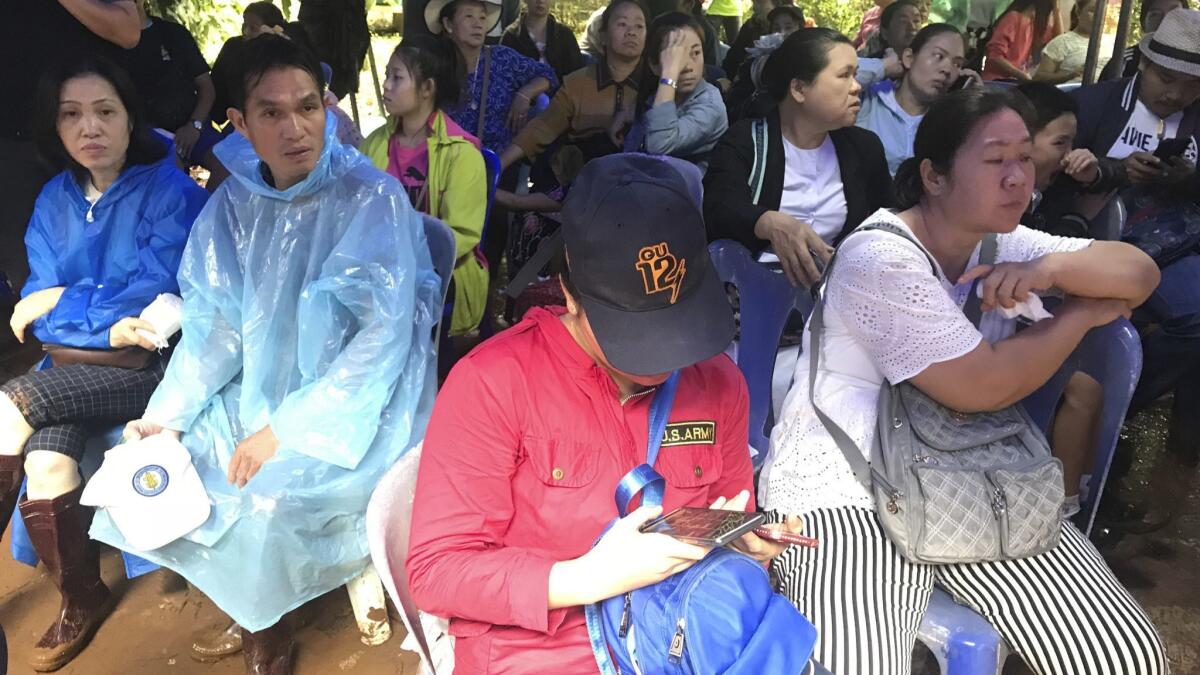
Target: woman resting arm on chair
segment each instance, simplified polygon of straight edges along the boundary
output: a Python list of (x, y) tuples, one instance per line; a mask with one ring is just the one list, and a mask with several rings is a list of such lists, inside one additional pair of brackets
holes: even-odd
[[(1129, 313), (1158, 283), (1158, 269), (1148, 257), (1127, 244), (1050, 236), (1018, 225), (1034, 189), (1028, 104), (1007, 91), (976, 88), (950, 94), (934, 103), (920, 125), (911, 157), (896, 174), (900, 213), (881, 210), (864, 222), (888, 226), (891, 231), (858, 229), (841, 243), (836, 264), (824, 286), (823, 353), (817, 365), (815, 401), (860, 447), (868, 447), (876, 426), (880, 384), (907, 382), (946, 407), (965, 412), (994, 411), (1016, 403), (1043, 385), (1060, 367), (1088, 331)], [(1042, 554), (996, 562), (919, 565), (905, 559), (883, 530), (871, 495), (858, 481), (810, 399), (807, 377), (798, 377), (779, 418), (758, 488), (765, 508), (775, 518), (800, 514), (806, 533), (822, 541), (820, 550), (800, 550), (773, 563), (785, 591), (816, 624), (820, 635), (814, 657), (835, 672), (856, 672), (867, 662), (872, 672), (909, 674), (913, 641), (935, 582), (949, 589), (960, 602), (983, 614), (1035, 673), (1073, 672), (1166, 674), (1164, 647), (1151, 623), (1082, 534), (1064, 521), (1058, 543)], [(1030, 293), (1054, 288), (1069, 296), (1056, 315), (1016, 334), (1014, 321), (993, 310), (1013, 307)], [(977, 329), (961, 310), (978, 279), (982, 294), (983, 319)], [(988, 235), (996, 237), (996, 265), (977, 264), (981, 244)], [(813, 349), (805, 349), (797, 369), (807, 374)], [(1011, 597), (1037, 597), (1037, 604), (1009, 603)], [(858, 551), (853, 560), (821, 551)], [(863, 598), (874, 611), (861, 613)]]

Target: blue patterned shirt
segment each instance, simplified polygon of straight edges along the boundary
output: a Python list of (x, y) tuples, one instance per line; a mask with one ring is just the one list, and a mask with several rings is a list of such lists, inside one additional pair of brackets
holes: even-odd
[[(552, 95), (558, 84), (553, 70), (547, 65), (524, 56), (509, 47), (495, 45), (484, 47), (491, 52), (490, 74), (483, 137), (479, 139), (484, 147), (499, 154), (511, 143), (513, 135), (507, 124), (508, 113), (517, 91), (536, 78), (546, 78), (552, 87), (548, 93)], [(478, 129), (479, 113), (485, 56), (482, 51), (475, 71), (468, 74), (463, 105), (449, 112), (451, 118), (469, 133), (475, 134)]]

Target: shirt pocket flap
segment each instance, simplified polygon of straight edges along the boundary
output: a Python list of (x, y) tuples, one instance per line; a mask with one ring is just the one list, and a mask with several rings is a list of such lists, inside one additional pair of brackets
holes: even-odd
[(707, 445), (686, 446), (662, 448), (655, 468), (673, 488), (694, 488), (713, 484), (722, 474), (722, 465), (719, 451), (715, 446)]
[(523, 442), (535, 473), (539, 480), (550, 487), (578, 488), (590, 484), (596, 477), (598, 464), (595, 449), (583, 443), (553, 439), (527, 439)]

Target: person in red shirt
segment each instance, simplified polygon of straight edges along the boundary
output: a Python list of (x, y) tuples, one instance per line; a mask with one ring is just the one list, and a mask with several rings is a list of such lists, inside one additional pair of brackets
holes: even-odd
[(1061, 13), (1055, 0), (1015, 0), (993, 26), (992, 33), (986, 47), (986, 57), (982, 74), (984, 80), (1007, 80), (1026, 81), (1030, 80), (1045, 45), (1063, 32)]
[[(700, 174), (693, 165), (675, 159), (625, 154), (596, 159), (585, 167), (564, 203), (562, 229), (569, 269), (561, 275), (567, 311), (532, 310), (524, 321), (473, 351), (452, 370), (436, 402), (424, 444), (416, 490), (407, 568), (415, 603), (426, 612), (451, 618), (456, 673), (597, 673), (581, 606), (657, 582), (688, 567), (708, 552), (664, 535), (640, 533), (637, 528), (662, 510), (644, 506), (618, 522), (593, 548), (596, 539), (617, 514), (613, 493), (620, 478), (647, 458), (648, 413), (655, 388), (677, 369), (681, 376), (655, 468), (666, 480), (663, 510), (686, 506), (753, 510), (746, 383), (723, 351), (733, 338), (734, 325), (725, 293), (708, 256), (700, 203)], [(762, 562), (770, 561), (782, 548), (750, 535), (734, 545)], [(798, 532), (797, 521), (784, 526)]]

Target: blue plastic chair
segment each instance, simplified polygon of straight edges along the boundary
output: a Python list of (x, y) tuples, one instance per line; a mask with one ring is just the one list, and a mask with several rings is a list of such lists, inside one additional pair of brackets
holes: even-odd
[[(1043, 386), (1024, 400), (1025, 409), (1044, 432), (1048, 430), (1068, 380), (1075, 372), (1084, 372), (1102, 384), (1104, 395), (1096, 451), (1087, 500), (1082, 506), (1079, 517), (1085, 534), (1091, 531), (1124, 418), (1141, 372), (1142, 354), (1140, 338), (1130, 322), (1123, 318), (1089, 332), (1055, 375)], [(998, 675), (1007, 656), (1007, 648), (999, 635), (985, 619), (970, 608), (957, 604), (943, 589), (935, 589), (928, 609), (918, 632), (919, 639), (929, 647), (939, 662), (943, 675)]]
[(447, 302), (447, 295), (454, 267), (456, 247), (453, 232), (449, 226), (442, 221), (427, 214), (421, 214), (423, 226), (433, 265), (441, 280), (441, 294), (444, 306)]
[(494, 200), (500, 174), (502, 173), (500, 160), (496, 153), (484, 147), (481, 151), (485, 164), (487, 179), (487, 208), (485, 212), (484, 228), (482, 234), (486, 234), (486, 230), (488, 221)]
[(749, 395), (749, 444), (758, 452), (752, 461), (757, 470), (768, 452), (770, 428), (772, 424), (771, 387), (780, 338), (791, 311), (796, 310), (806, 317), (812, 308), (812, 297), (806, 290), (792, 287), (783, 272), (757, 262), (745, 247), (731, 240), (719, 240), (710, 244), (709, 251), (719, 279), (738, 288), (740, 305), (740, 334), (735, 361), (746, 379)]
[(1122, 198), (1118, 195), (1114, 195), (1112, 199), (1089, 225), (1089, 235), (1093, 238), (1108, 241), (1120, 241), (1128, 216), (1128, 210)]

